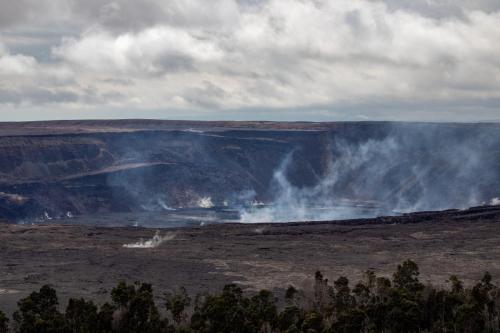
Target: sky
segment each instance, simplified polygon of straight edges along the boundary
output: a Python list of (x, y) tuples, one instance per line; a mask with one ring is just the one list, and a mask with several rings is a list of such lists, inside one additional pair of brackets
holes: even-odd
[(358, 120), (431, 121), (500, 121), (500, 0), (177, 0), (0, 0), (0, 121), (64, 119), (135, 118), (222, 120), (281, 120), (335, 121)]

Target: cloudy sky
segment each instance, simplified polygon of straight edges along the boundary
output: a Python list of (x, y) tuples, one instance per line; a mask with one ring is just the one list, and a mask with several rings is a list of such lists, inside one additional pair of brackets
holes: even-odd
[(372, 120), (477, 121), (500, 120), (500, 0), (175, 0), (0, 0), (0, 121), (46, 119), (113, 118), (313, 120)]

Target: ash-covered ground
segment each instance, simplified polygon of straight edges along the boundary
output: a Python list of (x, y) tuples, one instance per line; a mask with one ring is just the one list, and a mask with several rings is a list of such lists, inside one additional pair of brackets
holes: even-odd
[[(356, 282), (365, 270), (371, 268), (381, 275), (390, 275), (398, 263), (406, 259), (413, 259), (421, 266), (421, 280), (444, 285), (450, 274), (456, 274), (468, 284), (479, 278), (486, 271), (491, 272), (496, 281), (500, 282), (500, 206), (485, 206), (467, 210), (420, 213), (383, 218), (329, 222), (261, 224), (211, 224), (203, 226), (165, 229), (142, 228), (138, 227), (114, 228), (91, 225), (26, 225), (0, 224), (0, 310), (12, 312), (17, 300), (44, 284), (51, 284), (59, 291), (63, 305), (68, 297), (81, 296), (102, 302), (109, 298), (110, 289), (120, 280), (151, 282), (158, 291), (166, 291), (183, 285), (192, 294), (202, 291), (213, 291), (232, 281), (250, 289), (266, 288), (280, 290), (291, 284), (299, 286), (309, 283), (315, 271), (319, 269), (331, 280), (343, 274)], [(115, 219), (123, 219), (125, 215), (116, 215)]]

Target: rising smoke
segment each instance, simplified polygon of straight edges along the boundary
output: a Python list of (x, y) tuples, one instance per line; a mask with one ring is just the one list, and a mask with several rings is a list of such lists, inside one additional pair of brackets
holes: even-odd
[(234, 218), (244, 222), (274, 222), (342, 219), (391, 215), (413, 211), (462, 208), (494, 202), (500, 195), (500, 137), (497, 125), (479, 124), (350, 123), (320, 131), (301, 131), (221, 132), (216, 135), (191, 131), (147, 134), (114, 143), (115, 149), (122, 149), (118, 163), (143, 166), (109, 174), (107, 184), (113, 191), (113, 210), (142, 211), (172, 215), (191, 209), (214, 213), (214, 220), (221, 220), (219, 213), (224, 210), (238, 210)]
[(404, 212), (468, 207), (493, 202), (499, 189), (488, 187), (488, 182), (498, 177), (498, 162), (490, 155), (496, 151), (494, 136), (487, 132), (473, 132), (468, 136), (459, 136), (451, 125), (450, 128), (428, 125), (408, 127), (402, 126), (395, 127), (386, 135), (358, 140), (348, 140), (342, 137), (333, 137), (328, 147), (329, 155), (326, 172), (314, 186), (298, 186), (293, 184), (288, 176), (293, 163), (302, 158), (300, 151), (295, 150), (288, 154), (274, 174), (272, 184), (273, 200), (265, 207), (257, 209), (248, 207), (240, 210), (241, 222), (275, 222), (343, 219), (392, 215)]
[(136, 243), (124, 244), (123, 247), (128, 248), (155, 248), (159, 246), (163, 243), (174, 239), (176, 235), (175, 233), (168, 233), (163, 236), (160, 235), (159, 231), (157, 231), (153, 237), (151, 239), (145, 240), (142, 239)]

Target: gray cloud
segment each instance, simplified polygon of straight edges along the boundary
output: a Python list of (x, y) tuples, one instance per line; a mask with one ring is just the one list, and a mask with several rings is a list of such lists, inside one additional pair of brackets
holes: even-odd
[(59, 91), (53, 91), (41, 88), (36, 88), (30, 87), (25, 89), (19, 90), (4, 90), (0, 89), (0, 99), (2, 103), (9, 104), (34, 104), (38, 105), (42, 104), (61, 103), (70, 103), (78, 101), (79, 99), (78, 95), (70, 91), (61, 90)]
[(15, 105), (30, 113), (36, 103), (52, 105), (40, 111), (60, 114), (68, 106), (83, 110), (91, 105), (99, 105), (103, 111), (119, 108), (169, 117), (169, 112), (158, 113), (154, 110), (184, 110), (185, 115), (201, 111), (216, 118), (246, 118), (253, 109), (255, 117), (266, 119), (299, 119), (317, 120), (354, 119), (443, 120), (500, 119), (500, 30), (500, 4), (494, 0), (427, 1), (269, 0), (174, 0), (170, 1), (100, 0), (26, 0), (14, 1), (0, 0), (0, 120), (3, 105)]
[(204, 82), (202, 87), (198, 88), (194, 88), (186, 92), (184, 99), (189, 103), (195, 107), (210, 108), (215, 108), (219, 105), (223, 104), (225, 99), (228, 97), (228, 93), (225, 90), (209, 81)]
[(0, 26), (6, 27), (23, 23), (28, 20), (34, 17), (36, 12), (43, 10), (43, 2), (41, 1), (39, 2), (27, 0), (10, 1), (8, 0), (0, 0)]
[(390, 10), (404, 10), (411, 11), (423, 16), (439, 19), (454, 18), (465, 18), (467, 13), (471, 11), (483, 11), (489, 13), (500, 10), (500, 3), (495, 0), (461, 0), (457, 1), (449, 0), (435, 0), (423, 1), (401, 0), (384, 0)]

